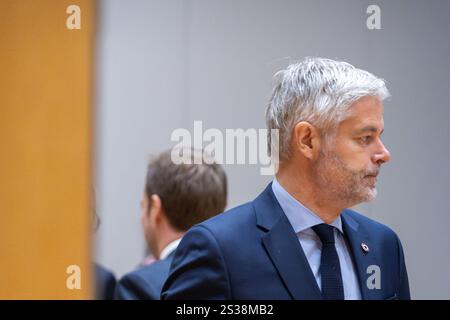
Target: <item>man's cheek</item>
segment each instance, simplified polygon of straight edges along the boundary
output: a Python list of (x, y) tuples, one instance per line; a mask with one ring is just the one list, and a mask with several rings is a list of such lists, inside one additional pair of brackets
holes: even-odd
[(353, 150), (353, 151), (347, 154), (346, 154), (345, 158), (342, 159), (347, 166), (353, 170), (357, 171), (361, 170), (365, 170), (370, 164), (370, 156), (358, 150)]

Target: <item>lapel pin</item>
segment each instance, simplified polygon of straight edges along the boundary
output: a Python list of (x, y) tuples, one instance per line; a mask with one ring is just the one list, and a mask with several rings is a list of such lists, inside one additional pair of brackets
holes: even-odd
[(367, 244), (363, 243), (361, 243), (361, 247), (364, 252), (367, 253), (370, 251), (370, 250)]

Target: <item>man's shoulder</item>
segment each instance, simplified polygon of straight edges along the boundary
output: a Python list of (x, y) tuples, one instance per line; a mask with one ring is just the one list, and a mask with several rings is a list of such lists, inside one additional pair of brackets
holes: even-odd
[(194, 227), (207, 229), (212, 232), (215, 233), (223, 231), (234, 230), (242, 228), (247, 228), (251, 225), (256, 223), (253, 204), (253, 201), (251, 201), (230, 209), (203, 222)]
[(116, 278), (112, 272), (106, 268), (96, 263), (93, 265), (95, 266), (96, 286), (96, 298), (102, 300), (108, 300), (113, 298), (114, 291), (116, 284)]
[(151, 283), (156, 280), (167, 277), (170, 267), (171, 259), (163, 259), (165, 260), (160, 260), (152, 263), (152, 264), (145, 266), (139, 268), (126, 274), (121, 278), (119, 282), (123, 282), (127, 281)]
[(104, 282), (110, 281), (115, 282), (116, 280), (114, 274), (108, 269), (97, 263), (94, 263), (95, 267), (96, 277), (102, 281), (106, 281)]
[(159, 299), (161, 289), (164, 282), (168, 275), (170, 267), (171, 259), (164, 259), (166, 260), (157, 261), (147, 266), (142, 267), (126, 274), (120, 279), (117, 285), (115, 295), (116, 299), (128, 300), (145, 299), (155, 300)]
[(246, 245), (242, 243), (244, 237), (249, 240), (257, 236), (259, 231), (256, 225), (256, 216), (253, 201), (238, 206), (228, 210), (215, 216), (192, 227), (183, 237), (181, 244), (185, 245), (187, 242), (191, 245), (200, 246), (204, 249), (210, 245), (220, 244), (219, 246), (223, 249), (233, 247), (237, 245)]
[(375, 234), (379, 237), (386, 237), (396, 239), (398, 238), (394, 230), (386, 225), (368, 217), (354, 210), (346, 209), (342, 214), (343, 219), (348, 223), (355, 222), (367, 232), (371, 234)]

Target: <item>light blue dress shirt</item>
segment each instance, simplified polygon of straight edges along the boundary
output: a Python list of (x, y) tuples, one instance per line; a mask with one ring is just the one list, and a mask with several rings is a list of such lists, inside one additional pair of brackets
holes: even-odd
[[(282, 187), (276, 179), (274, 179), (272, 185), (273, 192), (280, 205), (297, 235), (301, 246), (309, 263), (311, 269), (314, 275), (319, 288), (321, 288), (321, 278), (319, 270), (321, 257), (321, 250), (322, 244), (319, 238), (311, 228), (316, 225), (324, 223), (319, 217), (293, 197)], [(344, 289), (344, 295), (346, 300), (361, 300), (361, 295), (359, 285), (354, 264), (351, 257), (350, 250), (344, 238), (341, 218), (340, 216), (330, 224), (335, 227), (334, 231), (336, 251), (339, 257)]]

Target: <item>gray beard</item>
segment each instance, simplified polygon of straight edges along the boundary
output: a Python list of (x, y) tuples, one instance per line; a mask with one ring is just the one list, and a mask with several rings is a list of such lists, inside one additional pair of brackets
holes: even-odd
[(316, 183), (321, 191), (321, 195), (327, 201), (333, 201), (343, 203), (346, 208), (362, 202), (366, 202), (374, 200), (377, 195), (377, 191), (375, 187), (367, 184), (364, 177), (368, 174), (368, 170), (355, 171), (348, 168), (336, 154), (333, 150), (321, 151), (319, 157), (313, 170)]

